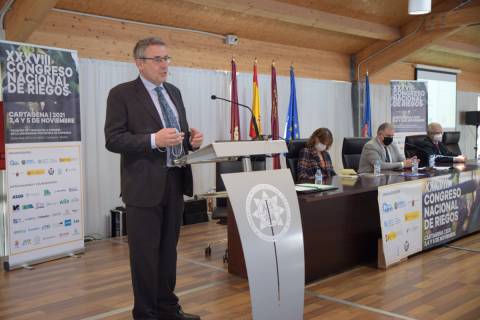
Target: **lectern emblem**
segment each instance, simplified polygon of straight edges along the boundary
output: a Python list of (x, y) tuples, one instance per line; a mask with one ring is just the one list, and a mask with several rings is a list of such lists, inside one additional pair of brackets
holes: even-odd
[(246, 201), (246, 213), (249, 226), (256, 235), (263, 240), (271, 242), (275, 242), (288, 231), (291, 223), (291, 211), (287, 200), (284, 194), (279, 190), (273, 186), (268, 184), (258, 184), (249, 191)]

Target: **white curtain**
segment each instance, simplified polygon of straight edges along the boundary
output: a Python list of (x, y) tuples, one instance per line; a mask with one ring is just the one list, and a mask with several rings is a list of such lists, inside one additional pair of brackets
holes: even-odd
[[(86, 234), (108, 235), (109, 226), (108, 222), (110, 209), (123, 204), (120, 198), (119, 155), (111, 153), (106, 150), (103, 130), (105, 118), (106, 101), (109, 90), (117, 84), (134, 79), (138, 74), (135, 65), (131, 63), (116, 62), (86, 59), (80, 59), (80, 75), (83, 153), (85, 194)], [(296, 78), (299, 122), (301, 137), (306, 139), (316, 128), (324, 126), (330, 128), (334, 136), (334, 143), (331, 150), (332, 160), (337, 170), (341, 168), (341, 150), (343, 137), (353, 136), (352, 111), (350, 93), (351, 83), (301, 78)], [(171, 67), (169, 81), (180, 88), (187, 111), (187, 116), (190, 126), (200, 129), (204, 133), (205, 139), (204, 144), (208, 144), (216, 140), (229, 140), (230, 120), (230, 103), (210, 100), (210, 95), (215, 94), (220, 97), (230, 98), (230, 72)], [(261, 119), (264, 134), (270, 134), (271, 86), (269, 75), (259, 75), (259, 89), (261, 100)], [(214, 164), (194, 165), (194, 193), (204, 193), (215, 186)], [(280, 134), (283, 134), (290, 95), (290, 77), (277, 76), (278, 91)], [(252, 101), (252, 73), (238, 73), (238, 84), (239, 102), (250, 105)], [(248, 125), (250, 118), (248, 111), (241, 108), (242, 139), (248, 139)]]

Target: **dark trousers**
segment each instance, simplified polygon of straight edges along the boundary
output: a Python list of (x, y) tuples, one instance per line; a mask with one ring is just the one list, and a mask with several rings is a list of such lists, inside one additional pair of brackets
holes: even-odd
[(127, 225), (131, 272), (134, 297), (133, 319), (157, 319), (163, 314), (174, 313), (179, 307), (178, 298), (175, 294), (177, 253), (176, 248), (178, 240), (182, 214), (184, 206), (182, 190), (182, 169), (168, 169), (167, 184), (163, 198), (159, 205), (152, 207), (136, 207), (127, 205)]

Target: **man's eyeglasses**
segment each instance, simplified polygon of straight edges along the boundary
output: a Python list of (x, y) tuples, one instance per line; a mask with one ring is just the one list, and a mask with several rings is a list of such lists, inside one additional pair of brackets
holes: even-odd
[(170, 63), (172, 58), (170, 56), (166, 56), (162, 57), (160, 56), (157, 56), (153, 57), (142, 57), (139, 59), (147, 60), (151, 60), (156, 63), (167, 62), (165, 63)]

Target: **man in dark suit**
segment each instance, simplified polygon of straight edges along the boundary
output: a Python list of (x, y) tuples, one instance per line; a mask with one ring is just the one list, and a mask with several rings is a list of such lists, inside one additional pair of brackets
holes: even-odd
[(438, 123), (433, 122), (428, 125), (427, 132), (427, 136), (421, 141), (417, 143), (417, 147), (422, 152), (419, 152), (419, 156), (421, 160), (421, 165), (425, 166), (429, 164), (429, 159), (431, 155), (435, 155), (435, 162), (440, 163), (465, 162), (465, 156), (456, 154), (449, 151), (446, 147), (442, 142), (443, 130), (442, 126)]
[(174, 160), (190, 150), (199, 148), (203, 140), (202, 132), (188, 126), (185, 109), (179, 89), (166, 81), (170, 59), (166, 45), (161, 39), (152, 37), (141, 40), (136, 44), (133, 54), (140, 76), (135, 80), (121, 84), (111, 89), (108, 97), (105, 127), (106, 148), (110, 151), (121, 154), (121, 195), (127, 210), (127, 224), (131, 272), (134, 296), (133, 319), (201, 319), (197, 316), (184, 313), (180, 307), (175, 293), (177, 252), (176, 247), (179, 235), (181, 216), (184, 207), (183, 194), (192, 195), (193, 191), (191, 167), (177, 167)]

